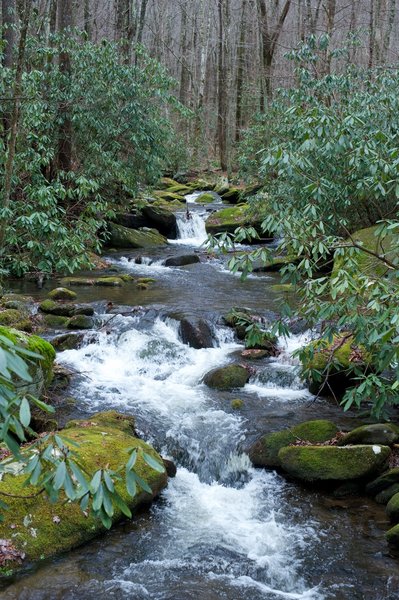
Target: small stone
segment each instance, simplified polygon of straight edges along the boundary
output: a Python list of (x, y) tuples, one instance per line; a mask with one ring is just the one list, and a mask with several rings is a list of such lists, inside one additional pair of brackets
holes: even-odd
[(63, 287), (58, 287), (49, 292), (48, 297), (52, 300), (72, 300), (76, 299), (77, 295), (75, 292), (67, 288)]
[(70, 329), (89, 329), (93, 328), (94, 323), (91, 317), (84, 315), (75, 315), (68, 321), (67, 328)]

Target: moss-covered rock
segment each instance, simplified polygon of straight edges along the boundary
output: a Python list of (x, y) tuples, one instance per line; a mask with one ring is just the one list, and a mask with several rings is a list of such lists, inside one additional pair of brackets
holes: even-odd
[(208, 387), (221, 390), (231, 390), (236, 388), (240, 388), (245, 386), (249, 379), (249, 370), (240, 365), (233, 364), (227, 366), (215, 369), (206, 374), (204, 378), (204, 382)]
[(66, 327), (67, 324), (69, 319), (68, 317), (61, 316), (49, 314), (45, 314), (43, 318), (44, 322), (46, 326), (51, 328)]
[(76, 287), (87, 287), (94, 286), (95, 282), (95, 278), (91, 277), (66, 277), (61, 279), (61, 284), (65, 286)]
[(395, 484), (399, 483), (399, 467), (396, 467), (389, 470), (373, 481), (369, 482), (366, 487), (366, 492), (371, 495), (375, 495)]
[(307, 346), (306, 353), (302, 359), (302, 364), (304, 372), (308, 369), (314, 370), (316, 374), (310, 374), (308, 378), (310, 391), (315, 394), (322, 393), (331, 394), (332, 391), (338, 397), (343, 395), (348, 387), (353, 385), (354, 377), (353, 371), (355, 367), (358, 371), (365, 372), (370, 368), (371, 361), (371, 357), (365, 350), (354, 343), (352, 336), (346, 333), (335, 336), (331, 343), (326, 340), (318, 340), (312, 343)]
[(169, 177), (162, 177), (159, 183), (158, 187), (163, 190), (174, 186), (179, 185), (179, 183), (175, 180)]
[(39, 308), (40, 311), (48, 314), (67, 317), (71, 317), (74, 313), (76, 308), (74, 304), (68, 303), (63, 303), (54, 301), (54, 300), (47, 299), (40, 303)]
[(311, 443), (322, 443), (334, 438), (338, 431), (337, 425), (327, 420), (314, 420), (299, 424), (291, 428), (280, 431), (267, 434), (258, 439), (249, 450), (249, 457), (254, 465), (260, 467), (280, 467), (281, 463), (278, 455), (281, 448), (288, 446), (298, 441), (305, 441)]
[(239, 227), (246, 227), (253, 226), (261, 235), (261, 226), (262, 220), (251, 213), (247, 204), (243, 204), (241, 205), (223, 209), (215, 212), (209, 216), (206, 222), (206, 229), (207, 233), (214, 235), (218, 233), (226, 232), (233, 233)]
[(387, 504), (392, 497), (396, 494), (399, 494), (399, 483), (397, 483), (392, 485), (378, 493), (375, 497), (376, 502), (380, 503), (381, 504)]
[(391, 498), (388, 503), (386, 507), (386, 512), (391, 521), (396, 522), (396, 524), (399, 520), (399, 493), (395, 493)]
[[(373, 226), (356, 231), (352, 234), (352, 238), (367, 249), (378, 254), (386, 254), (387, 258), (392, 261), (398, 258), (398, 247), (395, 243), (395, 234), (390, 234), (383, 238), (381, 238), (375, 235), (379, 226)], [(362, 251), (360, 251), (355, 258), (356, 264), (356, 270), (369, 276), (383, 276), (386, 270), (382, 262), (373, 256)], [(343, 257), (339, 257), (334, 260), (333, 278), (339, 269), (346, 266), (343, 263)], [(348, 240), (349, 245), (352, 240)]]
[(19, 310), (11, 308), (7, 308), (0, 311), (0, 326), (11, 326), (19, 330), (30, 332), (33, 327), (27, 312), (23, 310)]
[(216, 199), (214, 195), (210, 193), (203, 193), (195, 199), (195, 202), (199, 204), (207, 204), (214, 203)]
[[(91, 514), (86, 515), (81, 512), (78, 504), (66, 502), (62, 496), (56, 504), (51, 504), (43, 493), (35, 497), (22, 499), (12, 498), (9, 503), (12, 509), (5, 513), (5, 520), (0, 525), (0, 538), (11, 539), (16, 547), (24, 551), (28, 560), (36, 560), (50, 557), (78, 546), (104, 531), (103, 525)], [(80, 445), (72, 450), (77, 453), (75, 459), (90, 477), (99, 469), (104, 468), (117, 469), (126, 463), (128, 452), (133, 448), (145, 451), (162, 465), (162, 460), (153, 448), (135, 436), (132, 420), (114, 412), (91, 416), (90, 420), (71, 422), (65, 432), (65, 437)], [(145, 503), (149, 503), (167, 483), (167, 473), (159, 473), (147, 466), (140, 455), (134, 469), (150, 486), (153, 493), (149, 494), (140, 490), (133, 499), (129, 496), (122, 481), (116, 486), (119, 493), (132, 510)], [(27, 476), (17, 476), (6, 475), (0, 483), (0, 491), (26, 496), (30, 495), (22, 485)], [(113, 520), (114, 524), (122, 518), (120, 510), (116, 508)]]
[(391, 423), (380, 424), (365, 425), (357, 428), (348, 433), (339, 440), (338, 445), (374, 444), (391, 445), (399, 440), (399, 427)]
[(124, 281), (122, 277), (116, 276), (103, 276), (105, 277), (100, 277), (95, 279), (94, 284), (95, 286), (112, 287), (121, 287), (124, 285)]
[(163, 236), (155, 229), (142, 228), (138, 229), (130, 229), (114, 223), (109, 223), (109, 238), (107, 242), (108, 246), (116, 248), (145, 248), (167, 244), (167, 239)]
[(235, 187), (228, 187), (230, 188), (226, 191), (220, 194), (224, 202), (227, 202), (233, 204), (237, 204), (242, 198), (243, 189)]
[(142, 210), (142, 212), (149, 221), (151, 225), (155, 226), (160, 233), (172, 239), (175, 239), (177, 235), (177, 222), (174, 207), (165, 202), (166, 203), (157, 203), (147, 204)]
[(170, 202), (175, 201), (184, 202), (184, 195), (173, 192), (171, 192), (167, 190), (157, 190), (152, 192), (152, 195), (156, 198), (160, 199), (166, 202)]
[(371, 477), (383, 469), (390, 454), (390, 448), (386, 446), (372, 445), (359, 445), (355, 446), (286, 446), (280, 450), (278, 456), (282, 468), (295, 478), (305, 481), (340, 481)]
[(231, 402), (231, 408), (234, 410), (238, 410), (244, 407), (244, 403), (242, 399), (233, 399)]
[(192, 190), (191, 186), (188, 186), (184, 184), (177, 183), (167, 188), (165, 191), (169, 193), (173, 193), (184, 196), (184, 195), (189, 194)]
[(33, 358), (29, 359), (29, 371), (33, 381), (30, 383), (23, 382), (17, 379), (15, 381), (16, 387), (20, 390), (33, 395), (39, 397), (52, 380), (53, 374), (53, 365), (55, 357), (55, 351), (52, 345), (47, 341), (38, 336), (22, 332), (15, 329), (2, 327), (0, 325), (0, 334), (16, 344), (24, 348), (41, 356), (42, 358)]
[(93, 328), (94, 324), (93, 320), (90, 316), (84, 315), (73, 315), (69, 320), (67, 324), (67, 328), (70, 329), (89, 329)]
[(215, 187), (215, 182), (208, 179), (203, 178), (199, 178), (194, 180), (190, 181), (190, 186), (193, 191), (213, 191)]
[(385, 535), (387, 542), (391, 545), (395, 547), (399, 547), (399, 525), (395, 525), (395, 526), (388, 530)]
[(76, 299), (78, 295), (74, 291), (67, 288), (61, 287), (59, 287), (52, 290), (48, 293), (48, 298), (52, 300), (68, 300), (72, 301)]

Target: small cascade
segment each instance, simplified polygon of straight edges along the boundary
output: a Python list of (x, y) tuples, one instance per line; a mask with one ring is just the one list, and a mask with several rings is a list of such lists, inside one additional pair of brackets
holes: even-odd
[(205, 222), (207, 214), (206, 212), (200, 212), (188, 209), (188, 211), (184, 213), (179, 213), (177, 216), (177, 222), (178, 238), (175, 240), (170, 240), (171, 243), (185, 245), (189, 245), (195, 247), (201, 246), (207, 240), (207, 233), (205, 227)]

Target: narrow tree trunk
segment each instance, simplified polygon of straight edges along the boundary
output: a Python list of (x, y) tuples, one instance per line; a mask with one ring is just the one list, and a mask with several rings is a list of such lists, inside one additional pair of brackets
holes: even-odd
[(15, 44), (16, 9), (15, 0), (2, 0), (2, 13), (3, 35), (3, 40), (5, 44), (3, 55), (3, 66), (7, 68), (12, 68), (14, 62), (13, 55)]
[(244, 66), (245, 44), (245, 38), (246, 24), (245, 17), (247, 4), (247, 0), (243, 0), (242, 7), (239, 43), (237, 51), (237, 64), (236, 87), (236, 106), (235, 129), (235, 140), (237, 144), (240, 139), (240, 132), (242, 124), (242, 93), (244, 77)]
[[(72, 164), (72, 125), (67, 105), (67, 99), (66, 99), (71, 73), (71, 66), (69, 52), (62, 50), (59, 56), (59, 60), (60, 70), (64, 78), (64, 99), (61, 103), (59, 108), (60, 112), (61, 122), (59, 133), (58, 158), (58, 168), (62, 171), (70, 171)], [(71, 0), (59, 0), (59, 32), (63, 33), (72, 26), (72, 4)]]
[(84, 30), (86, 34), (88, 40), (90, 41), (92, 37), (92, 20), (91, 22), (92, 17), (90, 7), (90, 0), (84, 0)]
[(221, 167), (223, 171), (226, 171), (228, 167), (227, 152), (227, 133), (226, 129), (227, 125), (226, 121), (227, 119), (227, 81), (225, 63), (226, 58), (225, 53), (224, 26), (225, 2), (227, 0), (218, 0), (218, 16), (219, 30), (218, 53), (218, 125), (217, 132), (220, 160)]
[(187, 101), (189, 82), (189, 70), (187, 65), (188, 57), (187, 27), (188, 26), (187, 13), (186, 6), (182, 6), (181, 19), (181, 30), (180, 45), (181, 67), (180, 81), (179, 98), (180, 102), (185, 105)]
[(22, 89), (22, 84), (23, 68), (25, 59), (26, 41), (30, 18), (31, 10), (31, 0), (26, 0), (21, 12), (22, 24), (19, 41), (15, 80), (13, 94), (13, 103), (10, 118), (10, 131), (6, 154), (6, 162), (4, 170), (4, 185), (0, 206), (2, 210), (3, 216), (0, 220), (0, 252), (4, 246), (4, 240), (8, 219), (4, 214), (5, 210), (9, 207), (11, 198), (12, 177), (13, 175), (16, 145), (18, 133), (20, 109), (20, 100)]

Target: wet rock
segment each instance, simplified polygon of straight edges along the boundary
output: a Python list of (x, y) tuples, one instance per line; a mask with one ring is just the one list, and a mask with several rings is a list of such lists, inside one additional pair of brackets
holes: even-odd
[[(244, 204), (244, 205), (237, 206), (220, 210), (213, 213), (209, 216), (206, 222), (206, 232), (213, 235), (224, 232), (233, 233), (239, 227), (254, 227), (257, 232), (263, 235), (261, 227), (262, 219), (250, 213), (248, 205)], [(256, 243), (257, 240), (251, 240)]]
[(204, 378), (204, 383), (210, 388), (222, 390), (232, 390), (232, 389), (244, 387), (249, 380), (250, 374), (247, 368), (235, 364), (215, 369), (206, 374)]
[(52, 339), (52, 344), (57, 351), (61, 351), (73, 349), (78, 349), (83, 342), (84, 338), (84, 334), (80, 333), (66, 333), (56, 337)]
[(365, 444), (374, 444), (391, 445), (399, 440), (399, 427), (391, 423), (386, 423), (384, 424), (374, 424), (361, 426), (353, 430), (344, 436), (339, 440), (338, 445)]
[(51, 392), (58, 392), (68, 387), (71, 381), (73, 375), (73, 371), (62, 365), (55, 363), (53, 370), (53, 379), (50, 388)]
[(49, 299), (54, 300), (75, 300), (77, 296), (76, 292), (67, 288), (62, 287), (58, 287), (50, 291), (47, 295)]
[(82, 314), (78, 314), (71, 317), (67, 324), (67, 329), (89, 329), (93, 328), (94, 324), (93, 319), (89, 316)]
[(284, 447), (280, 450), (278, 455), (282, 468), (289, 474), (298, 479), (309, 482), (324, 481), (340, 481), (371, 477), (383, 469), (390, 454), (390, 448), (386, 446), (374, 445), (358, 445), (356, 446), (292, 446)]
[(117, 224), (111, 223), (109, 225), (109, 238), (107, 242), (107, 246), (118, 248), (145, 248), (155, 246), (163, 245), (167, 243), (167, 239), (163, 236), (155, 229), (142, 228), (138, 229), (129, 229)]
[(148, 218), (142, 214), (139, 210), (127, 213), (118, 213), (113, 220), (113, 222), (129, 229), (137, 229), (143, 227), (147, 227), (149, 224)]
[(156, 204), (148, 204), (143, 209), (143, 213), (147, 218), (148, 221), (151, 226), (155, 225), (157, 230), (163, 235), (171, 239), (176, 239), (177, 235), (177, 231), (176, 216), (173, 211), (166, 207)]
[(399, 493), (399, 483), (396, 483), (383, 490), (377, 494), (375, 498), (376, 502), (380, 503), (381, 504), (387, 504), (389, 501), (394, 495)]
[(184, 266), (192, 264), (200, 263), (200, 259), (197, 255), (191, 254), (193, 255), (183, 255), (172, 257), (167, 258), (164, 263), (165, 267), (175, 267)]
[(322, 443), (334, 438), (338, 431), (338, 427), (330, 421), (326, 420), (314, 420), (299, 424), (291, 428), (280, 431), (267, 434), (263, 436), (252, 445), (248, 452), (250, 459), (255, 466), (272, 468), (281, 466), (279, 455), (280, 449), (300, 441), (315, 443)]
[(204, 193), (202, 194), (196, 198), (195, 202), (198, 204), (210, 204), (216, 201), (216, 197), (211, 193)]
[(249, 360), (257, 360), (261, 359), (270, 355), (268, 351), (267, 350), (257, 349), (247, 349), (243, 351), (242, 350), (241, 355), (242, 357)]
[(244, 407), (244, 401), (241, 399), (233, 399), (231, 402), (231, 408), (234, 410), (238, 410)]
[(366, 487), (366, 492), (371, 495), (375, 495), (386, 489), (392, 485), (399, 483), (399, 467), (396, 467), (389, 470), (373, 481), (369, 482)]
[(93, 316), (94, 314), (94, 309), (91, 305), (87, 304), (79, 304), (81, 305), (76, 305), (74, 311), (73, 315), (78, 315)]
[(385, 535), (387, 542), (391, 545), (397, 547), (399, 547), (399, 525), (395, 525), (395, 526), (388, 530)]
[(124, 280), (122, 276), (121, 277), (117, 276), (105, 276), (107, 277), (102, 277), (95, 279), (94, 284), (95, 286), (112, 287), (122, 287), (124, 283)]
[(40, 311), (48, 314), (67, 317), (71, 317), (74, 313), (75, 309), (75, 305), (70, 303), (60, 303), (53, 300), (47, 299), (40, 303), (39, 308)]
[(226, 191), (218, 193), (222, 198), (224, 202), (227, 202), (232, 204), (236, 204), (241, 200), (242, 196), (242, 189), (234, 187), (228, 187), (230, 188)]
[(162, 458), (162, 461), (167, 473), (168, 477), (174, 478), (175, 477), (177, 473), (177, 469), (176, 464), (172, 461), (168, 459)]
[(7, 308), (0, 311), (0, 326), (11, 326), (16, 329), (24, 331), (31, 332), (33, 328), (32, 324), (29, 318), (29, 314), (25, 309), (19, 310), (11, 308)]
[(395, 522), (399, 522), (399, 493), (395, 493), (391, 498), (388, 503), (386, 507), (386, 512), (391, 521)]
[(45, 314), (43, 318), (45, 325), (50, 328), (54, 328), (62, 327), (60, 328), (66, 327), (67, 324), (69, 319), (68, 317), (61, 316), (49, 314)]
[(183, 318), (180, 323), (179, 332), (182, 342), (196, 349), (207, 348), (211, 348), (214, 346), (212, 332), (211, 328), (205, 320), (193, 318)]

